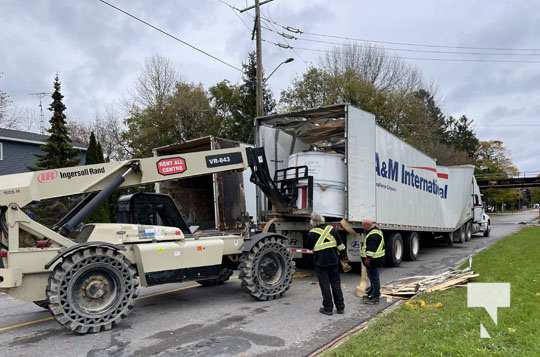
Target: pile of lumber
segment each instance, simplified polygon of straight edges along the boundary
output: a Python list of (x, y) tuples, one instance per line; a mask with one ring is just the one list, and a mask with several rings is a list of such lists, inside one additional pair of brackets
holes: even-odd
[(470, 267), (460, 270), (450, 270), (438, 275), (408, 277), (389, 284), (381, 288), (382, 295), (405, 298), (408, 298), (422, 292), (430, 292), (444, 290), (451, 288), (451, 287), (464, 284), (471, 279), (479, 276)]

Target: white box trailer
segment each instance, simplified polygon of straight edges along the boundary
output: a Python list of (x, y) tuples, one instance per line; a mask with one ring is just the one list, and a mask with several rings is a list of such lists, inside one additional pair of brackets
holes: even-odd
[[(256, 118), (257, 146), (263, 146), (270, 169), (276, 171), (275, 181), (285, 195), (289, 195), (292, 203), (288, 210), (277, 212), (262, 194), (258, 194), (257, 211), (259, 220), (272, 222), (272, 228), (289, 237), (297, 249), (303, 246), (304, 233), (308, 230), (309, 213), (317, 210), (327, 217), (327, 221), (337, 222), (344, 217), (360, 230), (362, 219), (373, 219), (385, 233), (387, 261), (390, 265), (398, 265), (403, 258), (414, 260), (418, 254), (420, 237), (444, 238), (449, 244), (468, 241), (473, 234), (480, 231), (489, 232), (487, 225), (488, 218), (483, 211), (480, 193), (474, 177), (474, 165), (449, 166), (438, 166), (436, 160), (423, 153), (376, 124), (374, 115), (349, 105), (344, 104), (291, 113), (279, 114)], [(349, 258), (358, 262), (360, 242), (348, 238), (347, 243)], [(298, 175), (299, 170), (291, 166), (307, 167), (307, 175)], [(341, 167), (335, 162), (336, 155), (343, 162)], [(312, 187), (308, 187), (307, 176), (311, 177)]]

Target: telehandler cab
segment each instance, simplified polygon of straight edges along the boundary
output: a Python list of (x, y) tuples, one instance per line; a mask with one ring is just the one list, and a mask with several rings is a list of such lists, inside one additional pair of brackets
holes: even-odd
[[(234, 269), (238, 269), (242, 288), (256, 299), (269, 300), (281, 297), (290, 288), (295, 268), (286, 238), (274, 233), (257, 233), (246, 224), (241, 234), (229, 234), (225, 232), (193, 233), (183, 220), (171, 196), (154, 193), (136, 193), (121, 197), (118, 202), (117, 223), (101, 223), (83, 224), (82, 222), (118, 188), (145, 184), (228, 171), (243, 170), (249, 166), (252, 171), (251, 181), (264, 186), (264, 191), (275, 205), (287, 204), (287, 198), (279, 193), (270, 177), (263, 149), (242, 147), (140, 159), (0, 176), (0, 290), (15, 298), (33, 302), (48, 309), (57, 321), (67, 328), (78, 333), (94, 333), (110, 329), (127, 316), (132, 308), (140, 286), (145, 287), (160, 284), (193, 280), (205, 285), (221, 284), (229, 279)], [(84, 198), (51, 228), (36, 221), (28, 207), (29, 203), (86, 193)]]

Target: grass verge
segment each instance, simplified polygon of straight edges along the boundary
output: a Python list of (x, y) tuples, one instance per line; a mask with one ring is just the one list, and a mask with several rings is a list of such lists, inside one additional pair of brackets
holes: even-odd
[[(511, 282), (511, 308), (498, 308), (498, 325), (495, 325), (483, 308), (466, 308), (466, 288), (457, 288), (416, 297), (427, 302), (426, 307), (403, 305), (392, 312), (376, 319), (370, 323), (369, 328), (351, 337), (348, 341), (336, 348), (325, 353), (324, 357), (335, 356), (535, 356), (540, 356), (540, 228), (530, 226), (490, 247), (473, 258), (473, 269), (481, 275), (473, 282)], [(480, 321), (485, 325), (492, 339), (480, 339)]]

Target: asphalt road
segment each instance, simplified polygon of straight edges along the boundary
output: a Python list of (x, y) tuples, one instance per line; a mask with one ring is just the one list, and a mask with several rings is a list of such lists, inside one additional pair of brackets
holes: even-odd
[[(224, 286), (204, 288), (195, 283), (167, 285), (143, 290), (132, 314), (113, 330), (95, 335), (75, 336), (50, 319), (48, 313), (31, 304), (20, 302), (0, 293), (0, 356), (90, 356), (186, 356), (305, 356), (336, 337), (372, 317), (391, 303), (386, 302), (378, 306), (365, 306), (353, 293), (358, 280), (358, 274), (342, 274), (343, 286), (347, 306), (345, 315), (324, 316), (319, 313), (320, 293), (315, 279), (308, 271), (305, 277), (296, 279), (290, 291), (280, 300), (269, 302), (257, 302), (240, 290), (240, 282), (234, 278)], [(423, 247), (419, 259), (414, 262), (403, 262), (400, 267), (383, 269), (381, 279), (383, 283), (407, 276), (433, 274), (444, 270), (470, 255), (516, 231), (522, 226), (518, 223), (529, 221), (538, 215), (536, 210), (521, 213), (492, 217), (492, 234), (490, 238), (476, 238), (463, 245), (457, 244), (453, 247)]]

